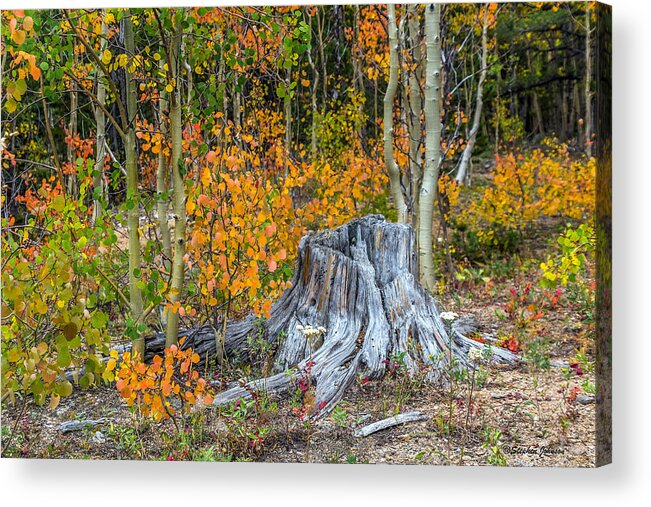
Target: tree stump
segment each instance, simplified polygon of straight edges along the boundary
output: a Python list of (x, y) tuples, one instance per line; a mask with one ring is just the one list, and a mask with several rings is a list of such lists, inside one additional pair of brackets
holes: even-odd
[[(294, 384), (296, 375), (305, 370), (307, 361), (314, 362), (309, 371), (316, 389), (315, 418), (328, 413), (344, 395), (346, 389), (359, 374), (377, 380), (384, 375), (388, 359), (399, 353), (411, 374), (422, 370), (429, 382), (444, 380), (449, 367), (472, 367), (467, 358), (468, 348), (484, 346), (453, 330), (449, 336), (432, 297), (417, 281), (418, 270), (413, 229), (409, 225), (390, 223), (381, 215), (370, 215), (352, 221), (336, 229), (307, 234), (300, 242), (293, 284), (272, 307), (270, 318), (265, 320), (252, 317), (227, 323), (225, 342), (226, 357), (246, 353), (248, 336), (258, 333), (267, 342), (276, 346), (273, 375), (216, 394), (215, 404), (220, 405), (242, 397), (249, 398), (251, 391), (265, 390), (269, 394), (287, 392)], [(214, 329), (206, 326), (183, 332), (184, 348), (191, 347), (205, 359), (216, 353)], [(312, 345), (300, 329), (304, 325), (326, 328), (321, 342)], [(157, 334), (146, 342), (146, 359), (163, 350), (165, 337)], [(502, 352), (494, 357), (499, 361), (513, 362), (516, 356)]]

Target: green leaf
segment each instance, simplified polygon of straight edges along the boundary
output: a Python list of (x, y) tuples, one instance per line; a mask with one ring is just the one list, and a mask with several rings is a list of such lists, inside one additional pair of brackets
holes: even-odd
[(85, 373), (79, 380), (79, 385), (82, 389), (86, 389), (90, 386), (91, 382), (91, 378), (92, 374), (90, 373)]
[(96, 310), (91, 316), (91, 322), (92, 326), (98, 329), (101, 329), (105, 327), (108, 321), (108, 315), (100, 310)]
[(25, 93), (27, 89), (27, 85), (25, 80), (24, 79), (20, 79), (16, 81), (16, 90), (21, 96)]
[(41, 394), (43, 392), (44, 388), (42, 380), (39, 376), (32, 383), (30, 387), (31, 392), (35, 395)]
[(60, 212), (65, 208), (65, 198), (61, 195), (57, 195), (52, 201), (52, 208), (57, 211)]
[(15, 112), (16, 108), (17, 108), (17, 104), (11, 97), (7, 97), (5, 101), (5, 108), (9, 114)]
[(58, 394), (63, 397), (66, 397), (71, 395), (73, 390), (73, 386), (72, 385), (69, 381), (66, 380), (56, 384), (55, 389), (56, 394)]
[(71, 362), (71, 357), (70, 352), (67, 346), (61, 346), (56, 350), (58, 351), (57, 358), (57, 363), (61, 368), (65, 368), (69, 366)]

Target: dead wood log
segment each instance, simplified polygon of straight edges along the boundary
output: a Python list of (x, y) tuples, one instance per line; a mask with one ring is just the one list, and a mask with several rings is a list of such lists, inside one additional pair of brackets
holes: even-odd
[(426, 420), (428, 417), (420, 412), (415, 411), (400, 414), (372, 423), (359, 429), (354, 432), (354, 437), (365, 437), (388, 428), (407, 423)]
[[(382, 215), (370, 215), (352, 221), (336, 229), (307, 234), (300, 242), (293, 284), (272, 307), (270, 317), (265, 320), (252, 317), (226, 323), (225, 356), (247, 354), (247, 336), (257, 333), (276, 348), (273, 376), (220, 392), (214, 403), (219, 405), (250, 396), (250, 392), (263, 390), (270, 394), (286, 392), (295, 384), (296, 375), (305, 370), (308, 360), (314, 363), (310, 371), (316, 390), (316, 405), (320, 410), (312, 415), (318, 416), (328, 413), (343, 396), (346, 389), (359, 374), (377, 380), (384, 375), (387, 361), (393, 354), (401, 354), (409, 371), (413, 373), (421, 371), (429, 381), (445, 380), (449, 364), (456, 368), (473, 366), (465, 359), (469, 347), (482, 345), (456, 332), (449, 334), (432, 297), (417, 281), (418, 270), (413, 229), (407, 225), (387, 222)], [(192, 347), (203, 359), (213, 356), (216, 350), (214, 332), (210, 326), (182, 332), (184, 347)], [(321, 344), (314, 350), (300, 329), (304, 325), (327, 328)], [(145, 359), (163, 351), (165, 337), (160, 334), (147, 339)], [(512, 360), (508, 355), (500, 355), (499, 360)]]

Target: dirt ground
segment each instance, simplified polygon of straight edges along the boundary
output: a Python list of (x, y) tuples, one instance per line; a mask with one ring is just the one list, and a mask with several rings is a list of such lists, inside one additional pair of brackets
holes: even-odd
[[(492, 452), (486, 444), (485, 427), (501, 432), (498, 444), (507, 465), (514, 466), (547, 466), (588, 467), (593, 465), (595, 450), (595, 406), (589, 397), (575, 397), (583, 381), (595, 381), (589, 373), (567, 379), (560, 368), (552, 368), (536, 377), (526, 366), (513, 369), (491, 367), (486, 384), (473, 390), (473, 408), (468, 415), (468, 387), (451, 394), (452, 387), (427, 385), (414, 382), (405, 389), (405, 381), (388, 379), (354, 385), (339, 406), (339, 420), (331, 415), (314, 423), (309, 431), (297, 421), (287, 399), (279, 401), (276, 414), (270, 422), (271, 432), (263, 447), (255, 452), (239, 454), (239, 459), (270, 462), (289, 462), (487, 465)], [(19, 405), (4, 407), (2, 425), (5, 444), (9, 428), (17, 428), (11, 447), (3, 456), (41, 458), (112, 459), (191, 459), (169, 448), (162, 435), (174, 434), (175, 429), (169, 421), (136, 426), (133, 415), (114, 388), (106, 387), (88, 391), (77, 391), (54, 410), (28, 405), (23, 414)], [(416, 410), (422, 412), (427, 419), (390, 428), (363, 438), (353, 436), (354, 429), (394, 414), (397, 409), (401, 412)], [(202, 438), (202, 447), (218, 450), (229, 441), (224, 422), (215, 409), (208, 409), (205, 421), (205, 434)], [(83, 419), (104, 420), (98, 426), (64, 434), (59, 427), (62, 422)]]

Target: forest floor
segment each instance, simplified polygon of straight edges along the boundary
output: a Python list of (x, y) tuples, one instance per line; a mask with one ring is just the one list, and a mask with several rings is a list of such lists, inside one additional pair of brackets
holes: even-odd
[[(593, 398), (586, 386), (594, 385), (593, 373), (575, 363), (576, 351), (585, 347), (589, 328), (583, 328), (574, 311), (562, 305), (546, 309), (544, 317), (531, 325), (530, 334), (546, 336), (548, 358), (573, 366), (569, 368), (558, 367), (534, 368), (531, 362), (510, 368), (487, 366), (484, 378), (472, 387), (469, 379), (442, 386), (430, 385), (404, 374), (378, 381), (358, 381), (348, 391), (334, 413), (307, 426), (298, 420), (289, 397), (282, 398), (267, 412), (244, 420), (234, 420), (213, 409), (207, 409), (180, 433), (169, 420), (158, 423), (138, 421), (114, 387), (75, 391), (71, 397), (63, 399), (55, 410), (29, 404), (4, 405), (2, 415), (3, 447), (11, 440), (2, 457), (175, 460), (189, 459), (214, 461), (237, 460), (274, 462), (368, 463), (539, 466), (593, 466), (595, 451), (595, 408)], [(503, 308), (508, 301), (512, 281), (486, 284), (482, 289), (461, 289), (439, 299), (444, 309), (475, 317), (485, 331), (497, 336), (509, 335), (516, 324), (504, 316)], [(424, 421), (404, 424), (362, 438), (353, 436), (354, 429), (398, 413), (415, 410), (427, 416)], [(103, 419), (97, 427), (63, 434), (59, 426), (66, 420)], [(517, 285), (529, 283), (522, 278)], [(260, 435), (258, 445), (251, 444)]]

